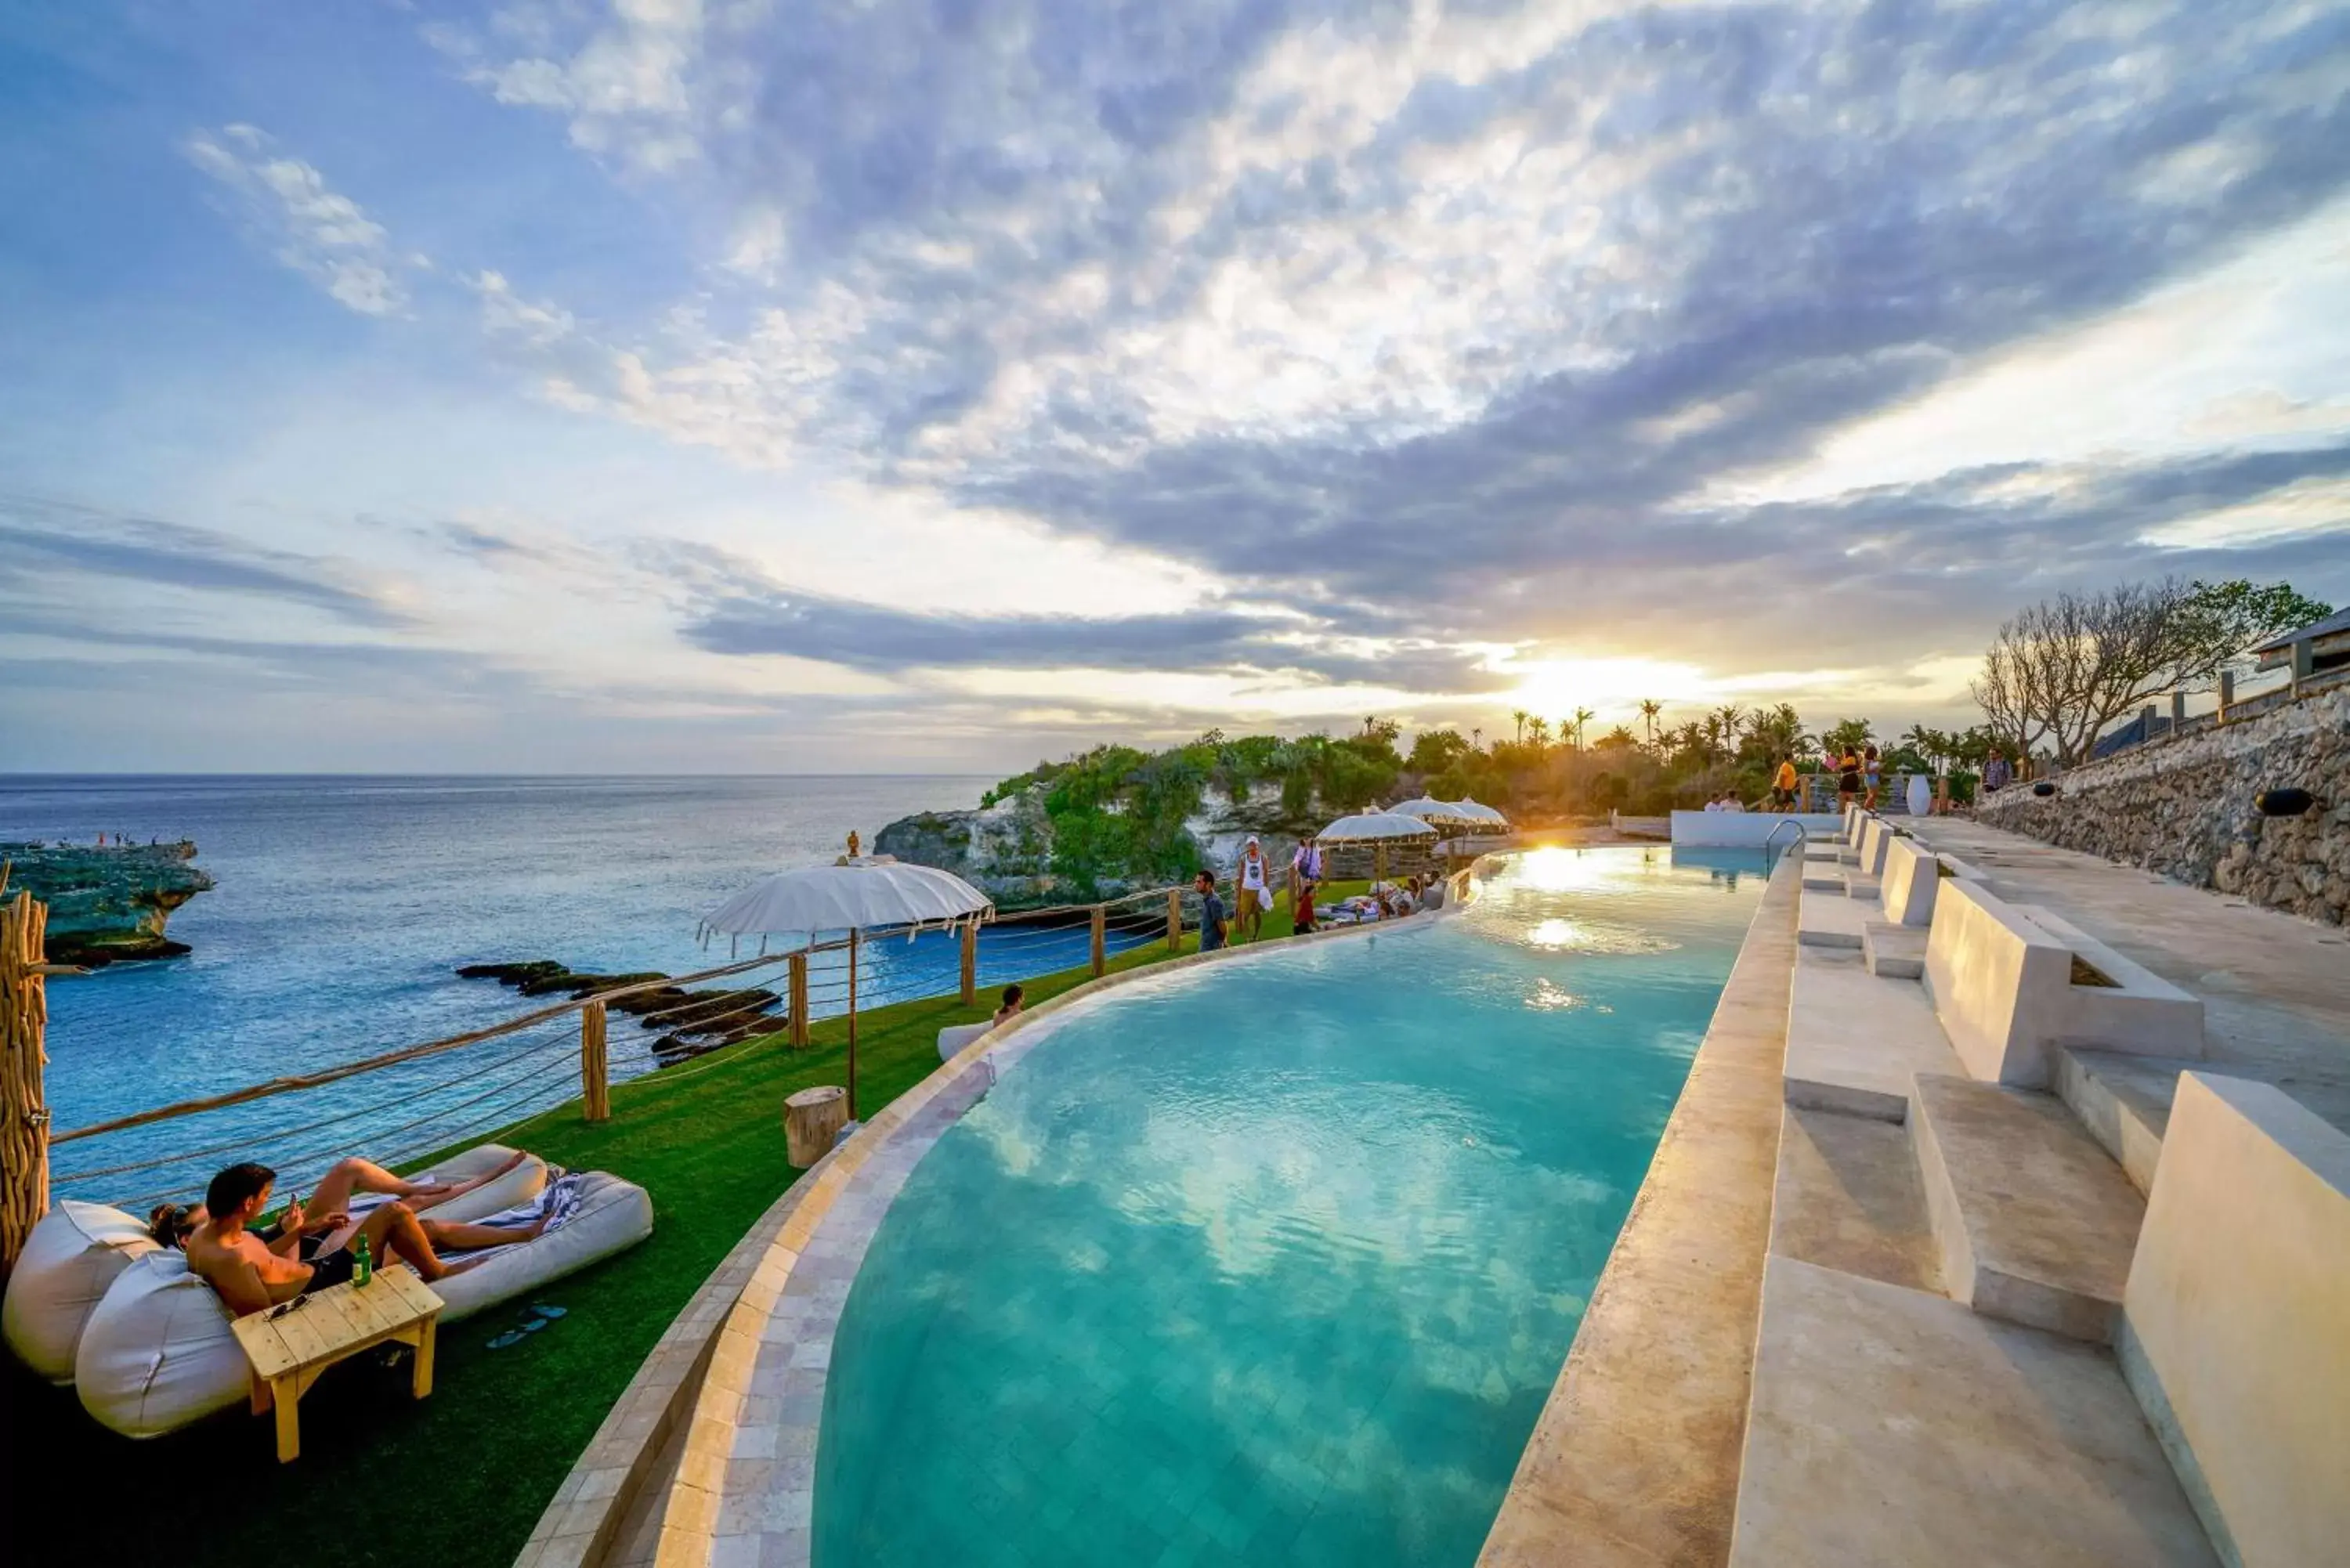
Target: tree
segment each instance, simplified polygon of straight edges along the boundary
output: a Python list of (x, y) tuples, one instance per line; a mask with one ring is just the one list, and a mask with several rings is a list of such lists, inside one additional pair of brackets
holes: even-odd
[(1427, 776), (1443, 774), (1471, 750), (1471, 745), (1456, 731), (1446, 728), (1422, 732), (1416, 739), (1407, 763), (1412, 772)]
[(1866, 719), (1846, 719), (1838, 722), (1820, 738), (1829, 751), (1840, 754), (1845, 751), (1860, 752), (1874, 739), (1872, 724)]
[(1611, 728), (1592, 748), (1596, 751), (1623, 752), (1637, 749), (1641, 743), (1640, 739), (1621, 723)]
[(2193, 581), (2178, 610), (2176, 662), (2182, 687), (2199, 688), (2213, 681), (2220, 669), (2237, 659), (2257, 644), (2332, 615), (2332, 606), (2303, 596), (2284, 583), (2259, 586), (2240, 578), (2217, 584)]
[(1653, 749), (1656, 742), (1656, 722), (1664, 709), (1661, 701), (1651, 699), (1643, 699), (1638, 703), (1638, 711), (1645, 722), (1648, 744)]
[(1575, 746), (1578, 750), (1582, 749), (1586, 728), (1590, 720), (1596, 716), (1595, 710), (1578, 706), (1575, 711), (1573, 727)]
[(2323, 615), (2325, 607), (2281, 584), (2262, 587), (2240, 580), (2214, 585), (2168, 580), (2156, 584), (2126, 584), (2096, 593), (2064, 592), (2017, 614), (2000, 627), (1970, 690), (1994, 728), (2023, 755), (2049, 745), (2061, 766), (2074, 766), (2091, 757), (2096, 739), (2114, 721), (2167, 691), (2197, 689), (2262, 639)]
[(1530, 735), (1534, 745), (1538, 750), (1547, 743), (1550, 732), (1548, 722), (1537, 715), (1527, 719), (1524, 724), (1521, 742), (1526, 735)]
[(1528, 711), (1523, 708), (1512, 711), (1516, 728), (1516, 742), (1523, 744), (1524, 738), (1524, 733), (1529, 717)]

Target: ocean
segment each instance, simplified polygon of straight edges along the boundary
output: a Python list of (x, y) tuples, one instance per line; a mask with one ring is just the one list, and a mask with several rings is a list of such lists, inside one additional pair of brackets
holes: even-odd
[[(191, 838), (217, 885), (172, 916), (168, 933), (194, 950), (185, 958), (116, 966), (49, 983), (47, 1097), (54, 1128), (66, 1129), (483, 1027), (544, 1002), (453, 971), (464, 962), (551, 958), (579, 971), (691, 972), (726, 961), (724, 938), (706, 950), (694, 940), (698, 916), (762, 875), (830, 860), (853, 827), (869, 843), (885, 823), (916, 811), (975, 806), (989, 777), (34, 777), (0, 775), (0, 839)], [(291, 1174), (347, 1151), (395, 1158), (577, 1095), (576, 1021), (316, 1089), (58, 1147), (52, 1161), (57, 1194), (127, 1204), (188, 1192), (242, 1149)], [(861, 959), (866, 1002), (952, 989), (956, 960), (951, 938), (873, 943)], [(1084, 962), (1083, 928), (1045, 937), (1012, 929), (983, 937), (981, 976), (989, 982)], [(615, 1012), (609, 1048), (616, 1080), (652, 1070), (651, 1031)], [(816, 1016), (839, 1011), (837, 979), (814, 981)], [(431, 1087), (464, 1074), (481, 1093), (434, 1100)], [(781, 966), (744, 982), (781, 987)]]

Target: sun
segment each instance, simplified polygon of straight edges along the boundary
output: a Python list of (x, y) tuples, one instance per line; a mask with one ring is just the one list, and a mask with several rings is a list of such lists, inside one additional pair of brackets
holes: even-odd
[(1595, 659), (1551, 659), (1495, 666), (1501, 673), (1518, 676), (1518, 682), (1507, 699), (1510, 705), (1556, 724), (1581, 708), (1593, 709), (1603, 722), (1624, 722), (1644, 698), (1670, 701), (1701, 701), (1713, 695), (1713, 685), (1695, 666), (1636, 657)]

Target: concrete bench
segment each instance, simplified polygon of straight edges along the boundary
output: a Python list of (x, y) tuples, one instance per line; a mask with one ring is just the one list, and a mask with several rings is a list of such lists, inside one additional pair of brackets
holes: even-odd
[(1799, 892), (1798, 940), (1801, 945), (1858, 950), (1862, 944), (1863, 929), (1870, 911), (1868, 907), (1847, 897), (1840, 882), (1832, 888), (1816, 886), (1807, 877)]
[(2350, 1536), (2350, 1475), (2345, 1469), (2345, 1412), (2350, 1409), (2350, 1138), (2272, 1085), (2190, 1072), (2181, 1075), (2126, 1289), (2117, 1349), (2122, 1370), (2227, 1562), (2259, 1568), (2341, 1561)]
[(1899, 1123), (1908, 1116), (1913, 1079), (1918, 1073), (1954, 1075), (1964, 1071), (1918, 984), (1880, 979), (1867, 971), (1857, 952), (1799, 946), (1791, 987), (1783, 1091), (1786, 1104)]
[[(2051, 1048), (2064, 1044), (2135, 1054), (2200, 1058), (2202, 1054), (2202, 1003), (2050, 915), (2044, 925), (1967, 877), (1945, 877), (1937, 890), (1923, 979), (1935, 1011), (1969, 1074), (1981, 1080), (2037, 1089), (2051, 1085)], [(2113, 984), (2074, 984), (2076, 951)]]

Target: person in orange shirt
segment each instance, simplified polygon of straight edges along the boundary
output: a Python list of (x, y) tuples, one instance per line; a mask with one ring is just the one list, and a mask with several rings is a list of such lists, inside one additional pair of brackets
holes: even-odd
[(1772, 802), (1774, 809), (1784, 811), (1794, 809), (1798, 784), (1798, 774), (1792, 758), (1783, 758), (1774, 777)]

